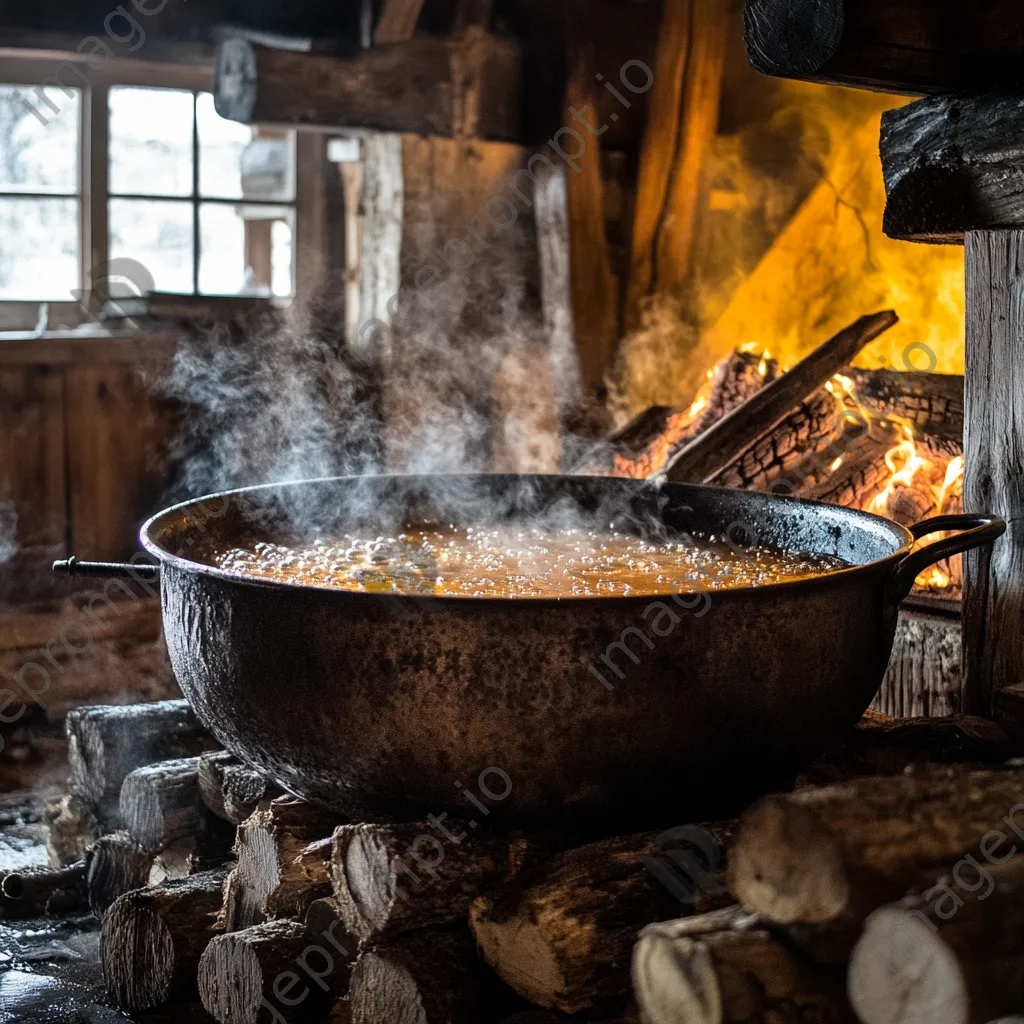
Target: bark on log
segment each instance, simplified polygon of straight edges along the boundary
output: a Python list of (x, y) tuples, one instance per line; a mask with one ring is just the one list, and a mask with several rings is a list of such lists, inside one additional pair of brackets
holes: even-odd
[(363, 945), (385, 941), (404, 931), (463, 920), (473, 900), (487, 888), (516, 876), (529, 852), (526, 840), (520, 836), (483, 837), (473, 834), (467, 822), (449, 819), (442, 821), (446, 836), (426, 821), (393, 825), (359, 824), (342, 826), (334, 832), (331, 872), (335, 901), (346, 929)]
[(809, 963), (785, 941), (756, 925), (756, 920), (734, 907), (725, 923), (716, 915), (651, 925), (642, 932), (633, 954), (632, 978), (645, 1024), (741, 1024), (775, 1024), (780, 1021), (820, 1024), (842, 1024), (855, 1020), (844, 994), (845, 971)]
[(1019, 752), (1019, 745), (1009, 733), (997, 723), (979, 717), (958, 715), (950, 718), (886, 719), (866, 716), (850, 733), (833, 744), (828, 752), (805, 768), (797, 780), (797, 787), (824, 786), (847, 781), (858, 777), (899, 775), (910, 765), (970, 763), (979, 766), (1000, 764)]
[(217, 747), (216, 742), (198, 722), (190, 706), (184, 699), (137, 705), (80, 707), (68, 712), (65, 726), (68, 739), (72, 791), (93, 809), (103, 823), (109, 827), (120, 827), (118, 804), (122, 784), (129, 773), (140, 767), (160, 761), (194, 756)]
[(454, 927), (413, 932), (362, 954), (353, 968), (349, 996), (353, 1024), (479, 1024), (495, 1011), (487, 1002), (490, 986), (464, 928)]
[[(1024, 990), (1024, 861), (1017, 857), (998, 866), (974, 857), (974, 865), (962, 860), (951, 875), (940, 879), (931, 887), (872, 913), (849, 963), (849, 997), (863, 1024), (908, 1024), (922, 1020), (934, 1024), (981, 1024), (1021, 1008), (1021, 994)], [(998, 852), (999, 860), (1013, 855), (1006, 849)]]
[[(628, 961), (638, 929), (652, 921), (680, 914), (680, 882), (699, 912), (729, 901), (715, 874), (722, 847), (732, 834), (726, 826), (707, 826), (701, 832), (646, 834), (606, 840), (563, 852), (551, 860), (538, 875), (476, 900), (470, 910), (470, 924), (482, 953), (504, 981), (533, 1003), (572, 1014), (594, 1007), (618, 1008), (629, 998)], [(675, 843), (677, 858), (664, 856), (667, 844)]]
[(791, 370), (760, 390), (742, 405), (717, 422), (677, 454), (666, 467), (668, 479), (675, 481), (703, 482), (712, 478), (739, 455), (778, 425), (794, 407), (820, 387), (845, 365), (867, 344), (898, 321), (894, 312), (885, 311), (861, 318), (838, 333), (805, 358)]
[(240, 761), (226, 751), (211, 751), (200, 756), (198, 778), (199, 795), (204, 805), (217, 816), (238, 826), (255, 811), (260, 801), (280, 795), (280, 791), (272, 781), (252, 767)]
[(848, 367), (842, 373), (851, 379), (858, 399), (873, 415), (880, 417), (896, 417), (911, 422), (921, 433), (934, 438), (951, 441), (962, 447), (964, 411), (964, 378), (958, 375), (923, 372), (906, 373), (888, 370), (870, 370)]
[(237, 37), (221, 42), (216, 55), (214, 91), (216, 108), (220, 116), (245, 123), (316, 126), (331, 129), (344, 127), (445, 137), (474, 137), (499, 141), (523, 141), (528, 137), (523, 122), (519, 46), (515, 40), (495, 37), (473, 25), (458, 38), (426, 36), (368, 50), (350, 59), (257, 46)]
[(101, 934), (101, 957), (105, 989), (115, 1006), (126, 1011), (151, 1009), (174, 999), (186, 999), (195, 995), (198, 965), (202, 953), (217, 930), (217, 921), (222, 903), (223, 871), (212, 871), (154, 887), (132, 891), (116, 900), (104, 916)]
[(924, 242), (963, 243), (965, 231), (1024, 224), (1024, 170), (1017, 141), (1024, 124), (1024, 102), (1019, 95), (987, 95), (933, 96), (883, 114), (880, 148), (887, 198), (882, 230), (890, 237)]
[(219, 1024), (259, 1024), (266, 1020), (320, 1020), (333, 993), (345, 990), (349, 975), (347, 963), (322, 947), (311, 947), (304, 926), (296, 921), (268, 921), (240, 931), (213, 937), (202, 956), (198, 971), (198, 989), (203, 1006)]
[(91, 848), (86, 858), (86, 882), (89, 906), (95, 916), (101, 919), (108, 908), (122, 895), (147, 885), (153, 857), (141, 849), (126, 832), (120, 831), (100, 838)]
[(56, 869), (40, 868), (9, 872), (0, 879), (0, 909), (4, 918), (28, 918), (46, 915), (60, 916), (84, 908), (87, 902), (85, 880), (86, 873), (84, 860), (75, 864)]
[(978, 10), (959, 0), (903, 0), (895, 4), (884, 0), (746, 0), (744, 33), (750, 65), (763, 74), (898, 93), (954, 92), (966, 89), (1015, 86), (1022, 81), (1021, 63), (1024, 58), (1024, 14), (1014, 0), (993, 0)]
[(234, 851), (238, 861), (225, 886), (224, 931), (235, 931), (278, 917), (301, 916), (312, 900), (330, 894), (329, 864), (331, 849), (330, 835), (338, 820), (290, 795), (261, 803), (257, 811), (238, 827)]
[(901, 895), (926, 874), (943, 868), (977, 843), (1019, 803), (1024, 771), (966, 771), (956, 768), (924, 768), (910, 774), (883, 779), (867, 778), (827, 787), (764, 798), (744, 814), (729, 858), (729, 888), (736, 898), (773, 921), (784, 924), (860, 923), (876, 907)]
[(1007, 523), (1007, 533), (993, 544), (964, 555), (963, 642), (964, 675), (960, 709), (972, 713), (990, 715), (994, 691), (1024, 682), (1024, 591), (1019, 584), (1024, 564), (1024, 455), (1019, 425), (1024, 414), (1024, 348), (1019, 341), (1024, 333), (1024, 231), (969, 232), (966, 241), (965, 452), (964, 508), (1000, 515)]

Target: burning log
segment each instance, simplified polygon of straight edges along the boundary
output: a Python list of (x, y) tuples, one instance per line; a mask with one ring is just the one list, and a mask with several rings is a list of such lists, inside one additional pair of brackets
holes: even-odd
[(887, 197), (882, 230), (892, 238), (929, 242), (963, 243), (965, 231), (1021, 224), (1024, 219), (1024, 176), (1014, 140), (1024, 121), (1024, 107), (1016, 93), (1004, 97), (983, 94), (930, 97), (883, 114), (880, 150)]
[(410, 933), (361, 955), (353, 968), (349, 996), (352, 1024), (479, 1024), (493, 1013), (493, 1004), (488, 1005), (488, 980), (483, 976), (470, 938), (464, 928), (442, 928)]
[(666, 470), (669, 480), (700, 482), (708, 481), (779, 424), (796, 405), (820, 387), (845, 365), (867, 344), (898, 321), (894, 311), (884, 311), (858, 320), (831, 338), (784, 375), (766, 386), (699, 436), (674, 457)]
[(875, 911), (869, 918), (849, 964), (849, 997), (863, 1024), (905, 1024), (926, 1019), (931, 1024), (980, 1024), (1020, 1009), (1024, 978), (1024, 862), (1016, 857), (1004, 863), (959, 862), (951, 875), (938, 879), (935, 885)]
[(294, 920), (269, 921), (237, 932), (214, 936), (199, 961), (198, 988), (203, 1006), (219, 1024), (257, 1024), (265, 1020), (319, 1020), (333, 992), (348, 984), (347, 963), (343, 961), (339, 972), (335, 956), (321, 947), (312, 947), (304, 926)]
[(229, 932), (243, 929), (272, 918), (302, 915), (310, 902), (330, 893), (329, 865), (331, 852), (331, 833), (337, 821), (320, 810), (293, 797), (282, 797), (261, 803), (256, 812), (238, 827), (235, 845), (237, 865), (232, 871), (225, 886), (224, 930)]
[(68, 712), (65, 726), (68, 739), (72, 791), (94, 810), (104, 824), (116, 827), (120, 825), (118, 805), (122, 784), (129, 773), (140, 767), (160, 761), (196, 756), (204, 751), (217, 748), (216, 742), (198, 722), (190, 706), (183, 699), (138, 705), (80, 707)]
[(991, 772), (934, 768), (886, 779), (866, 778), (823, 788), (764, 798), (744, 813), (730, 856), (729, 887), (739, 901), (781, 924), (860, 924), (870, 911), (904, 893), (927, 873), (942, 869), (980, 841), (1001, 820), (1013, 825), (1006, 812), (1018, 805), (1024, 772), (1013, 770)]
[(221, 43), (216, 54), (214, 89), (216, 109), (222, 117), (246, 123), (340, 127), (453, 138), (467, 136), (498, 141), (520, 141), (526, 137), (520, 100), (521, 84), (519, 45), (514, 39), (498, 38), (473, 25), (458, 38), (427, 36), (366, 50), (351, 59), (263, 47), (235, 37)]
[[(643, 834), (601, 841), (563, 852), (552, 859), (539, 875), (477, 899), (470, 909), (470, 924), (483, 956), (505, 982), (534, 1004), (574, 1014), (593, 1007), (625, 1005), (629, 995), (628, 961), (637, 931), (648, 922), (679, 914), (680, 896), (663, 881), (674, 870), (658, 856), (665, 852), (667, 835)], [(703, 865), (691, 850), (672, 850), (697, 886), (686, 894), (698, 911), (709, 910), (729, 900), (714, 876), (723, 845), (732, 836), (727, 826), (710, 826), (679, 837), (680, 845), (702, 845)]]
[(255, 811), (260, 801), (280, 795), (280, 791), (269, 779), (250, 766), (240, 761), (226, 751), (212, 751), (201, 755), (199, 759), (198, 782), (199, 796), (205, 806), (218, 817), (238, 826)]
[(203, 951), (218, 930), (217, 921), (222, 904), (223, 871), (211, 871), (161, 885), (133, 891), (117, 899), (104, 915), (101, 937), (101, 957), (105, 989), (114, 1005), (125, 1011), (150, 1009), (174, 999), (185, 999), (195, 995), (198, 964)]
[(778, 1020), (811, 1021), (821, 1024), (842, 1024), (855, 1019), (844, 995), (844, 972), (809, 963), (783, 939), (760, 927), (756, 918), (735, 907), (724, 911), (693, 918), (650, 925), (643, 930), (633, 953), (632, 977), (640, 1009), (647, 1024), (733, 1024), (773, 1024)]
[(0, 908), (6, 918), (29, 918), (44, 915), (58, 915), (67, 914), (84, 907), (86, 902), (85, 881), (85, 862), (81, 862), (57, 869), (43, 868), (9, 872), (0, 881)]
[(1024, 51), (1024, 16), (1014, 0), (995, 0), (969, 16), (960, 0), (906, 0), (897, 4), (875, 0), (745, 0), (744, 34), (750, 66), (765, 74), (895, 93), (949, 92), (1020, 84)]
[(126, 832), (121, 831), (103, 837), (96, 842), (90, 850), (86, 859), (86, 884), (90, 909), (96, 917), (102, 919), (105, 912), (118, 898), (129, 892), (147, 885), (153, 860), (152, 856), (141, 849)]
[(428, 821), (393, 825), (358, 824), (343, 826), (334, 832), (331, 871), (336, 904), (345, 927), (361, 944), (378, 943), (410, 929), (450, 923), (464, 918), (473, 900), (486, 888), (517, 874), (529, 850), (523, 837), (472, 837), (468, 823), (447, 819), (442, 828), (459, 843), (447, 849)]
[(923, 436), (953, 442), (957, 449), (956, 454), (962, 451), (964, 404), (964, 380), (962, 376), (930, 373), (906, 373), (894, 371), (847, 368), (843, 372), (852, 382), (857, 399), (870, 413), (879, 418), (894, 418), (911, 423)]

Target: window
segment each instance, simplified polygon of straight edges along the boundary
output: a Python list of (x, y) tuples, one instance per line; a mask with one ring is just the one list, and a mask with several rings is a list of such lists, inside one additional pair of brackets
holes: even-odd
[(71, 90), (71, 97), (61, 96), (60, 117), (39, 117), (39, 108), (33, 105), (25, 89), (10, 85), (0, 85), (0, 300), (68, 300), (79, 282), (80, 180), (78, 158), (78, 142), (81, 107), (81, 90)]
[[(43, 301), (49, 304), (49, 326), (70, 326), (92, 319), (105, 298), (152, 289), (189, 295), (247, 295), (285, 297), (294, 294), (296, 254), (320, 251), (316, 225), (296, 214), (296, 158), (311, 168), (311, 147), (298, 147), (295, 131), (239, 124), (219, 117), (214, 108), (210, 69), (119, 60), (103, 76), (65, 61), (59, 84), (44, 88), (37, 83), (54, 80), (54, 60), (0, 56), (0, 330), (35, 326)], [(121, 274), (127, 259), (141, 272)], [(304, 246), (298, 246), (297, 231), (306, 231)]]
[(110, 259), (133, 258), (151, 273), (155, 290), (181, 293), (287, 295), (292, 293), (291, 241), (294, 217), (293, 138), (286, 131), (271, 134), (218, 117), (211, 93), (167, 89), (114, 86), (109, 91), (108, 233)]

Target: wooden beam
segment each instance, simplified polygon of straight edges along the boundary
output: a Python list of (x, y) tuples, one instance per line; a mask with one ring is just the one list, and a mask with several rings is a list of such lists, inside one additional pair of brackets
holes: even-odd
[(1021, 159), (1019, 139), (1024, 128), (1024, 93), (1003, 96), (971, 95), (930, 97), (883, 114), (880, 149), (887, 197), (882, 229), (890, 237), (922, 242), (963, 243), (964, 231), (1024, 224), (1024, 163)]
[(404, 41), (412, 37), (424, 4), (424, 0), (385, 0), (374, 34), (375, 44), (380, 45)]
[(519, 44), (513, 39), (495, 37), (475, 26), (456, 38), (423, 37), (370, 50), (350, 58), (266, 48), (236, 37), (224, 41), (217, 50), (214, 92), (217, 111), (224, 117), (241, 122), (315, 127), (330, 130), (344, 127), (448, 137), (471, 135), (484, 139), (518, 141), (524, 134), (520, 96)]
[[(570, 273), (576, 345), (584, 398), (603, 395), (605, 373), (610, 367), (620, 332), (619, 303), (619, 281), (613, 273), (605, 222), (605, 211), (599, 135), (590, 135), (585, 128), (577, 135), (584, 143), (566, 175), (570, 249)], [(567, 85), (566, 109), (593, 112), (598, 106), (597, 84), (592, 70), (593, 58), (590, 46), (579, 44), (572, 47), (572, 71)]]
[(666, 0), (663, 10), (652, 85), (647, 95), (648, 111), (639, 164), (630, 274), (627, 295), (627, 327), (638, 324), (640, 301), (649, 294), (675, 289), (687, 280), (692, 269), (694, 243), (702, 197), (704, 159), (717, 128), (720, 94), (729, 20), (729, 4), (693, 0)]
[(959, 0), (745, 0), (744, 34), (750, 66), (765, 74), (890, 92), (927, 93), (1015, 85), (1024, 79), (1024, 9), (1017, 0), (989, 0), (982, 4)]
[(965, 455), (964, 508), (1003, 516), (1007, 524), (1007, 534), (992, 546), (974, 550), (964, 555), (963, 642), (963, 683), (961, 711), (988, 715), (995, 691), (1024, 682), (1024, 636), (1020, 630), (1024, 615), (1024, 439), (1020, 433), (1024, 404), (1024, 229), (995, 231), (971, 231), (966, 234)]

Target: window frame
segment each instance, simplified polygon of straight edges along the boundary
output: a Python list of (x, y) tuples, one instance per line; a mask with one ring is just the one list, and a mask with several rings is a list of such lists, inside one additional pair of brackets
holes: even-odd
[[(109, 260), (108, 204), (109, 130), (109, 89), (114, 86), (131, 86), (213, 92), (213, 64), (184, 64), (116, 58), (101, 70), (90, 70), (81, 54), (55, 51), (27, 54), (0, 50), (0, 82), (36, 88), (66, 63), (79, 68), (87, 82), (67, 81), (68, 86), (81, 90), (78, 157), (79, 237), (79, 289), (84, 301), (49, 301), (50, 322), (71, 329), (92, 321), (101, 303), (90, 287), (92, 271)], [(293, 298), (309, 288), (321, 264), (325, 241), (323, 225), (316, 223), (317, 197), (301, 193), (322, 174), (325, 158), (325, 136), (295, 129), (295, 174), (293, 198), (279, 203), (293, 209)], [(30, 331), (37, 323), (40, 300), (0, 300), (0, 331)], [(239, 203), (243, 200), (205, 199), (198, 195), (198, 151), (196, 147), (193, 174), (194, 193), (188, 199), (193, 205), (193, 239), (198, 246), (199, 210), (203, 202)], [(193, 283), (198, 296), (199, 248), (194, 249)], [(198, 147), (198, 122), (193, 116), (193, 145)], [(287, 305), (289, 298), (274, 300)]]

